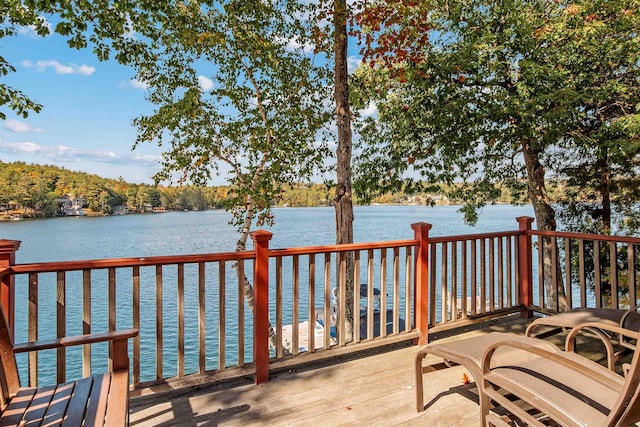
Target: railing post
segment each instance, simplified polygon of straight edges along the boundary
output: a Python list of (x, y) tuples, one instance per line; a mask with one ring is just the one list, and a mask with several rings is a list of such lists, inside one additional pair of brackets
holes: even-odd
[[(15, 315), (14, 304), (14, 286), (15, 280), (13, 274), (8, 274), (0, 277), (0, 302), (5, 313), (12, 337), (13, 337)], [(15, 265), (15, 254), (19, 248), (21, 243), (20, 241), (12, 240), (0, 239), (0, 271)]]
[(419, 345), (423, 345), (428, 343), (428, 318), (429, 296), (429, 231), (433, 226), (430, 224), (422, 222), (410, 225), (414, 231), (414, 238), (419, 242), (417, 248), (415, 259), (415, 307), (414, 314), (416, 329), (420, 332)]
[(253, 321), (254, 325), (254, 334), (253, 338), (254, 344), (255, 380), (256, 384), (267, 382), (269, 378), (269, 297), (268, 293), (269, 287), (269, 242), (272, 237), (272, 233), (265, 230), (258, 230), (250, 234), (253, 240), (256, 256), (254, 267), (254, 317)]
[(534, 315), (530, 308), (533, 304), (533, 284), (532, 267), (533, 263), (532, 256), (532, 241), (531, 236), (528, 232), (531, 228), (534, 218), (525, 216), (515, 218), (519, 224), (519, 230), (521, 233), (518, 237), (518, 257), (519, 279), (519, 285), (520, 303), (524, 307), (521, 313), (521, 318), (530, 318)]

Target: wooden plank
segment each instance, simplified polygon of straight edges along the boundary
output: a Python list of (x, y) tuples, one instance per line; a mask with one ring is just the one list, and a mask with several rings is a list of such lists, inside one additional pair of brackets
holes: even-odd
[(405, 317), (404, 315), (405, 323), (405, 332), (409, 332), (412, 328), (412, 325), (416, 323), (412, 320), (415, 313), (412, 313), (413, 301), (413, 290), (414, 276), (412, 266), (413, 268), (413, 246), (406, 247), (405, 270)]
[(48, 426), (59, 425), (64, 420), (75, 384), (74, 382), (69, 382), (57, 386), (50, 404), (45, 413), (42, 423), (43, 426)]
[(338, 280), (338, 290), (339, 294), (338, 301), (338, 313), (337, 317), (338, 323), (337, 328), (339, 345), (343, 347), (346, 343), (346, 268), (348, 253), (344, 252), (337, 254), (340, 261), (339, 263)]
[(309, 346), (308, 351), (315, 352), (315, 336), (314, 329), (316, 321), (315, 294), (316, 280), (315, 276), (316, 272), (315, 267), (315, 255), (311, 253), (308, 257), (308, 292), (309, 304), (308, 309), (309, 327), (308, 334)]
[(374, 282), (375, 266), (374, 253), (373, 249), (368, 250), (367, 269), (368, 272), (367, 277), (367, 333), (367, 339), (373, 339), (374, 325), (374, 317), (373, 313), (374, 309)]
[(600, 256), (600, 241), (594, 241), (593, 244), (594, 249), (593, 250), (594, 279), (595, 289), (595, 296), (596, 308), (602, 308), (602, 300), (601, 279)]
[(448, 245), (446, 241), (441, 244), (441, 281), (440, 285), (441, 295), (441, 322), (446, 324), (447, 320), (447, 304), (450, 300), (450, 296), (447, 291), (448, 273)]
[(504, 278), (504, 270), (505, 266), (504, 261), (504, 247), (502, 238), (498, 238), (497, 241), (498, 248), (497, 249), (497, 271), (498, 279), (497, 277), (498, 300), (498, 309), (502, 310), (505, 306)]
[(206, 370), (206, 294), (206, 266), (204, 262), (200, 262), (198, 265), (198, 330), (199, 356), (199, 373), (204, 373)]
[(628, 265), (628, 283), (629, 293), (630, 307), (636, 306), (637, 302), (637, 281), (636, 277), (635, 254), (635, 245), (631, 243), (627, 244)]
[(177, 345), (178, 349), (177, 360), (177, 373), (178, 377), (183, 377), (185, 373), (185, 294), (184, 263), (179, 263), (177, 266), (177, 319), (178, 335), (177, 337), (178, 341)]
[[(507, 236), (506, 241), (506, 277), (507, 303), (506, 307), (509, 308), (514, 306), (513, 293), (513, 275), (512, 252), (512, 238)], [(514, 283), (518, 283), (517, 281)]]
[(468, 302), (467, 298), (468, 294), (468, 284), (467, 261), (467, 253), (468, 241), (464, 240), (462, 243), (461, 262), (461, 290), (462, 318), (468, 318)]
[[(116, 330), (116, 315), (117, 311), (116, 290), (116, 286), (117, 282), (116, 277), (116, 268), (109, 268), (108, 273), (108, 331), (111, 332)], [(113, 370), (113, 347), (112, 343), (109, 343), (109, 370)]]
[(539, 301), (540, 307), (546, 308), (545, 299), (545, 294), (544, 271), (544, 238), (538, 236), (538, 249), (539, 247), (538, 256), (538, 283)]
[(433, 327), (436, 323), (436, 265), (437, 247), (435, 243), (431, 243), (430, 246), (429, 278), (429, 324)]
[(300, 302), (299, 281), (299, 255), (295, 254), (292, 258), (292, 327), (293, 335), (292, 339), (293, 343), (293, 354), (296, 355), (299, 353), (299, 306)]
[(399, 324), (400, 315), (399, 311), (400, 289), (400, 248), (393, 248), (393, 284), (392, 295), (393, 329), (393, 333), (397, 335), (400, 331), (399, 328)]
[(218, 284), (219, 288), (218, 303), (218, 370), (223, 371), (226, 367), (226, 320), (226, 266), (225, 262), (221, 261), (218, 264)]
[(618, 292), (619, 292), (618, 285), (618, 279), (617, 256), (617, 246), (615, 241), (609, 241), (610, 255), (610, 275), (611, 297), (611, 307), (615, 309), (619, 309)]
[(565, 248), (565, 288), (567, 303), (569, 309), (573, 308), (572, 287), (572, 270), (571, 265), (572, 257), (571, 242), (569, 238), (564, 238)]
[(70, 427), (81, 426), (84, 420), (86, 407), (87, 407), (93, 380), (92, 376), (87, 378), (84, 378), (75, 382), (75, 387), (69, 401), (66, 417), (62, 423), (62, 427)]
[[(83, 272), (83, 312), (82, 316), (83, 320), (83, 334), (90, 334), (92, 329), (91, 310), (91, 300), (92, 296), (91, 281), (91, 270), (85, 269)], [(83, 345), (82, 352), (82, 372), (84, 377), (88, 377), (91, 376), (91, 345)]]
[(521, 281), (520, 276), (519, 253), (519, 249), (518, 238), (514, 236), (513, 239), (513, 249), (514, 275), (515, 279), (514, 284), (514, 298), (515, 304), (520, 304), (521, 299), (520, 292), (520, 287), (519, 285)]
[(557, 273), (558, 257), (558, 252), (557, 241), (555, 237), (550, 238), (551, 242), (551, 266), (552, 286), (555, 291), (555, 296), (554, 300), (555, 306), (555, 311), (558, 312), (560, 311), (560, 297), (559, 299), (560, 291), (558, 288), (561, 283), (559, 280)]
[(324, 341), (324, 349), (330, 349), (331, 340), (330, 331), (331, 325), (330, 299), (331, 285), (331, 253), (325, 253), (324, 258), (324, 333), (323, 337)]
[(128, 414), (128, 372), (125, 370), (115, 371), (111, 376), (111, 381), (109, 391), (109, 398), (105, 415), (105, 426), (123, 426), (127, 424)]
[[(38, 273), (29, 273), (29, 285), (28, 298), (29, 302), (28, 311), (28, 340), (33, 342), (38, 340)], [(28, 356), (29, 375), (28, 384), (31, 387), (36, 387), (38, 384), (38, 358), (36, 352), (31, 352)]]
[(55, 393), (56, 387), (55, 385), (38, 388), (33, 396), (29, 407), (23, 418), (25, 425), (40, 425), (51, 402)]
[(496, 307), (496, 294), (495, 271), (495, 243), (494, 238), (488, 239), (489, 253), (489, 296), (490, 302), (489, 311), (494, 311)]
[[(64, 270), (57, 273), (57, 282), (56, 293), (57, 297), (56, 312), (56, 325), (57, 337), (61, 338), (66, 336), (66, 278)], [(57, 383), (64, 383), (66, 379), (66, 349), (62, 348), (57, 349), (56, 361)]]
[(237, 311), (238, 317), (238, 366), (244, 366), (245, 362), (245, 326), (244, 303), (244, 287), (246, 279), (244, 261), (240, 260), (238, 263), (238, 299)]
[(483, 238), (480, 241), (480, 301), (481, 305), (480, 309), (480, 313), (485, 314), (487, 307), (487, 289), (486, 266), (486, 242)]
[(579, 243), (579, 268), (578, 266), (579, 273), (580, 293), (581, 291), (580, 299), (581, 303), (581, 307), (586, 307), (586, 279), (584, 265), (585, 267), (585, 253), (584, 240), (580, 238)]
[(155, 277), (156, 277), (156, 343), (156, 379), (159, 380), (163, 379), (163, 269), (161, 265), (157, 265)]
[(451, 319), (455, 321), (458, 317), (458, 293), (457, 291), (458, 285), (457, 281), (458, 279), (457, 270), (458, 272), (457, 247), (457, 242), (453, 241), (455, 242), (451, 242), (451, 299), (450, 297), (451, 305)]
[(283, 258), (279, 255), (276, 259), (276, 266), (275, 277), (276, 281), (275, 285), (276, 317), (276, 340), (277, 344), (276, 349), (276, 358), (283, 358)]
[(93, 381), (86, 413), (85, 426), (102, 426), (105, 415), (107, 406), (108, 395), (111, 379), (111, 374), (105, 374), (101, 375), (93, 376)]
[(386, 327), (387, 321), (387, 253), (387, 248), (383, 248), (379, 250), (381, 255), (380, 264), (380, 322), (379, 320), (380, 328), (380, 337), (386, 337), (387, 335)]
[(477, 274), (477, 243), (476, 239), (472, 239), (470, 242), (471, 259), (470, 263), (471, 269), (471, 315), (473, 316), (477, 314)]
[(353, 311), (354, 315), (353, 330), (353, 341), (356, 343), (361, 341), (360, 330), (361, 323), (360, 312), (360, 295), (359, 295), (361, 268), (360, 251), (354, 251), (354, 286)]
[[(140, 317), (141, 313), (140, 300), (140, 266), (134, 266), (132, 272), (132, 302), (133, 328), (140, 330)], [(133, 385), (135, 386), (140, 383), (140, 357), (141, 353), (140, 334), (133, 338), (133, 360), (132, 367), (133, 365), (132, 373)]]
[[(17, 394), (11, 400), (7, 406), (2, 412), (2, 416), (0, 418), (0, 427), (11, 427), (18, 426), (24, 415), (31, 405), (36, 392), (36, 388), (24, 388), (18, 390)], [(53, 387), (51, 387), (52, 391)]]

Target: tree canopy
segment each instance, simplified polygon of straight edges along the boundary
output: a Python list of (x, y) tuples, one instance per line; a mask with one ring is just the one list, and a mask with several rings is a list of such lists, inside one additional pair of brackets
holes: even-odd
[[(546, 192), (545, 181), (548, 170), (568, 179), (570, 170), (556, 167), (569, 163), (552, 161), (570, 147), (576, 150), (608, 144), (613, 130), (623, 137), (627, 162), (637, 154), (630, 142), (637, 139), (637, 91), (638, 1), (563, 2), (559, 1), (506, 1), (489, 4), (480, 1), (460, 2), (437, 1), (407, 2), (373, 2), (373, 15), (365, 9), (360, 19), (365, 35), (378, 34), (377, 39), (391, 38), (386, 44), (371, 44), (366, 52), (369, 60), (358, 72), (357, 92), (353, 97), (363, 104), (372, 100), (378, 104), (378, 116), (364, 121), (360, 129), (363, 153), (358, 162), (356, 186), (367, 197), (398, 188), (416, 189), (425, 183), (469, 182), (473, 186), (462, 186), (466, 218), (473, 222), (475, 209), (494, 200), (501, 186), (509, 187), (515, 202), (529, 201), (534, 205), (539, 229), (555, 229), (555, 216)], [(581, 137), (589, 122), (601, 124), (599, 132), (608, 138)], [(393, 10), (404, 12), (403, 19), (396, 19)], [(394, 55), (389, 57), (386, 45), (393, 46)], [(411, 22), (420, 22), (421, 26), (410, 29)]]

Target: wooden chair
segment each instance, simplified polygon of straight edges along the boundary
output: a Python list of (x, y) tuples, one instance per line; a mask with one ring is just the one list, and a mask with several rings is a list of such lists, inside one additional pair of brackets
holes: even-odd
[[(482, 362), (481, 408), (483, 415), (489, 425), (502, 425), (504, 420), (491, 412), (491, 400), (527, 424), (537, 426), (549, 425), (576, 426), (627, 426), (640, 420), (640, 351), (635, 350), (630, 365), (626, 366), (624, 377), (595, 362), (573, 352), (577, 334), (583, 329), (593, 328), (637, 340), (640, 336), (639, 332), (598, 322), (588, 322), (575, 326), (569, 333), (566, 340), (566, 352), (555, 352), (512, 340), (503, 341), (491, 345), (484, 354)], [(494, 355), (498, 349), (507, 349), (535, 356), (526, 360), (514, 359), (507, 363), (494, 360)]]
[[(129, 370), (128, 339), (138, 335), (137, 329), (61, 338), (56, 340), (31, 342), (13, 346), (4, 311), (0, 310), (0, 426), (62, 425), (71, 427), (76, 426), (128, 426)], [(113, 360), (111, 372), (61, 384), (36, 388), (21, 388), (15, 357), (15, 353), (28, 352), (95, 343), (110, 340), (113, 344)]]
[[(640, 330), (640, 314), (637, 310), (640, 306), (635, 306), (627, 310), (608, 308), (580, 308), (569, 310), (548, 316), (535, 319), (527, 328), (525, 332), (525, 336), (545, 337), (563, 331), (567, 331), (579, 325), (586, 323), (602, 323), (634, 331)], [(582, 328), (601, 339), (606, 349), (609, 370), (613, 370), (616, 362), (628, 350), (635, 350), (635, 341), (627, 339), (623, 335), (611, 334), (604, 330), (596, 328)], [(623, 350), (616, 353), (613, 343), (619, 344)], [(544, 329), (541, 327), (554, 328), (540, 333), (534, 333)]]

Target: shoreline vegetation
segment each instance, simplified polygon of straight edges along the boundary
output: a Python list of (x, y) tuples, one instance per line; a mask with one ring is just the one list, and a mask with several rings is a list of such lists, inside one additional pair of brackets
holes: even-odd
[[(225, 199), (234, 191), (230, 186), (216, 186), (200, 187), (188, 185), (170, 186), (127, 183), (122, 178), (110, 179), (87, 173), (72, 171), (55, 166), (31, 164), (20, 162), (6, 163), (0, 162), (0, 221), (61, 216), (98, 216), (143, 213), (159, 213), (173, 211), (192, 211), (223, 208)], [(300, 183), (287, 189), (279, 200), (272, 202), (272, 207), (312, 207), (333, 206), (332, 194), (334, 189), (324, 184), (310, 183)], [(383, 195), (365, 203), (355, 199), (356, 205), (459, 205), (463, 201), (447, 198), (447, 188), (443, 186), (443, 193), (435, 194), (422, 193), (408, 194), (400, 192)], [(513, 202), (504, 194), (494, 202), (498, 204)]]

